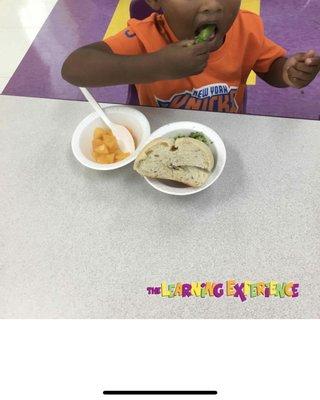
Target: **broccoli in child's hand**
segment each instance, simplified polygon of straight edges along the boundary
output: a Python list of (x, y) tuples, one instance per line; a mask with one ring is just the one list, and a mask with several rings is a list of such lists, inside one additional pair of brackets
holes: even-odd
[(195, 41), (197, 44), (200, 43), (204, 42), (210, 38), (210, 37), (213, 33), (215, 29), (214, 26), (208, 26), (204, 28), (199, 32), (201, 33), (195, 37)]

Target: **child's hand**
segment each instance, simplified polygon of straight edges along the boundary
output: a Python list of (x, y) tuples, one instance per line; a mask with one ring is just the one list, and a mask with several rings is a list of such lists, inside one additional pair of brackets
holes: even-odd
[(298, 53), (288, 59), (284, 65), (283, 70), (283, 78), (286, 83), (290, 86), (296, 88), (302, 88), (306, 86), (315, 79), (320, 70), (320, 56), (316, 54), (315, 50), (311, 50), (305, 53)]
[(159, 61), (159, 67), (161, 71), (160, 75), (165, 79), (171, 80), (172, 79), (179, 79), (181, 78), (199, 74), (206, 68), (210, 53), (208, 42), (206, 42), (199, 44), (195, 44), (194, 40), (185, 40), (169, 45), (156, 53)]

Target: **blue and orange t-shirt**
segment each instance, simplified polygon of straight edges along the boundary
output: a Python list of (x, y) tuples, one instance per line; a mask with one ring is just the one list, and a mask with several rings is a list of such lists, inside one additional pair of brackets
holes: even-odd
[[(158, 81), (146, 84), (136, 84), (140, 104), (143, 105), (182, 109), (190, 109), (207, 111), (230, 112), (241, 112), (243, 103), (244, 91), (249, 73), (253, 70), (258, 73), (264, 73), (268, 71), (271, 65), (277, 58), (285, 56), (286, 51), (281, 47), (266, 37), (264, 33), (263, 23), (260, 17), (248, 11), (240, 11), (235, 21), (226, 36), (224, 44), (216, 51), (211, 53), (206, 69), (200, 74), (176, 80)], [(136, 55), (158, 51), (170, 43), (178, 42), (177, 38), (172, 31), (163, 15), (154, 13), (144, 20), (129, 19), (128, 28), (104, 40), (115, 54), (126, 55)]]

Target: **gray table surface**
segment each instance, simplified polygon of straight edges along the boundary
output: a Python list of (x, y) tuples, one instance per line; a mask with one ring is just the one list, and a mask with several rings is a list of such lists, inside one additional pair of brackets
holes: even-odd
[[(265, 117), (228, 115), (191, 111), (139, 108), (148, 118), (153, 130), (168, 122), (183, 120), (193, 120), (214, 127), (225, 143), (227, 151), (227, 164), (221, 177), (211, 188), (194, 196), (174, 197), (157, 192), (132, 170), (132, 165), (110, 173), (86, 169), (74, 159), (70, 146), (71, 135), (76, 126), (91, 110), (87, 103), (67, 101), (0, 96), (0, 317), (5, 318), (319, 318), (320, 312), (320, 122)], [(229, 279), (259, 281), (296, 281), (301, 285), (299, 298), (255, 298), (243, 303), (233, 298), (165, 298), (147, 295), (147, 286), (159, 286), (161, 282), (224, 281)]]

